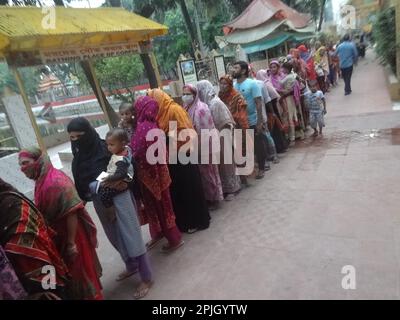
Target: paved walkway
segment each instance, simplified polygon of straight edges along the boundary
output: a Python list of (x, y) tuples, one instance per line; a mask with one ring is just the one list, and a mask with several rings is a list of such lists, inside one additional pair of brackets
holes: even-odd
[[(366, 60), (360, 62), (353, 79), (353, 95), (344, 98), (343, 83), (328, 95), (327, 127), (324, 136), (316, 139), (309, 138), (295, 147), (260, 181), (238, 195), (237, 199), (212, 214), (212, 222), (209, 229), (192, 235), (184, 235), (186, 245), (168, 257), (159, 252), (160, 247), (153, 249), (150, 254), (154, 270), (155, 284), (147, 298), (152, 299), (366, 299), (399, 299), (400, 219), (399, 203), (400, 191), (400, 112), (393, 110), (386, 88), (382, 69), (369, 51)], [(123, 263), (106, 239), (96, 217), (99, 228), (100, 247), (99, 254), (104, 270), (103, 283), (107, 299), (133, 299), (133, 291), (139, 280), (135, 277), (121, 282), (115, 282), (116, 275), (123, 270)], [(341, 285), (344, 276), (341, 272), (344, 265), (353, 265), (356, 270), (356, 290), (344, 290)], [(143, 228), (145, 237), (149, 239), (148, 230)]]

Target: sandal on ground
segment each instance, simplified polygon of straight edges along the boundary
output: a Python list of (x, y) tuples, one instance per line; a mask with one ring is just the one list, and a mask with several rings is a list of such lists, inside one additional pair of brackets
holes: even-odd
[(116, 280), (117, 282), (122, 281), (130, 277), (138, 272), (138, 269), (135, 270), (130, 272), (126, 271), (125, 271), (118, 275), (118, 276)]
[(150, 289), (153, 284), (153, 282), (149, 282), (149, 283), (142, 282), (139, 286), (134, 294), (134, 298), (138, 300), (144, 298), (148, 293)]
[(146, 242), (146, 249), (149, 250), (150, 250), (156, 246), (162, 239), (163, 238), (158, 238), (160, 239), (154, 239), (150, 240), (147, 244)]
[(174, 246), (170, 246), (169, 244), (163, 246), (161, 250), (161, 252), (167, 254), (172, 252), (176, 250), (182, 246), (183, 246), (185, 242), (182, 240), (180, 243)]

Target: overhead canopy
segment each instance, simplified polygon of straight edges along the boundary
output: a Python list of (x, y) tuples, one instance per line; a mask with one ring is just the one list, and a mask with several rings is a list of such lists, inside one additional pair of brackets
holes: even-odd
[(245, 53), (249, 54), (270, 49), (280, 45), (286, 41), (300, 41), (312, 37), (315, 29), (310, 16), (305, 14), (302, 14), (291, 8), (279, 0), (253, 0), (240, 16), (228, 23), (224, 27), (225, 37), (215, 38), (221, 48), (228, 46), (235, 46), (240, 45), (243, 49)]
[(305, 28), (299, 29), (294, 28), (291, 23), (287, 20), (282, 20), (272, 19), (259, 26), (253, 28), (238, 30), (232, 33), (225, 36), (227, 42), (234, 44), (246, 44), (261, 40), (270, 35), (278, 31), (283, 31), (290, 32), (294, 34), (298, 33), (301, 34), (310, 33), (310, 34), (314, 32), (314, 27), (310, 26)]
[[(120, 8), (107, 8), (85, 9), (54, 7), (55, 13), (54, 19), (55, 28), (51, 28), (51, 13), (42, 13), (42, 8), (32, 7), (16, 7), (0, 6), (0, 56), (12, 52), (76, 48), (80, 47), (84, 48), (99, 45), (108, 45), (132, 42), (148, 41), (154, 37), (166, 34), (169, 29), (165, 26)], [(46, 28), (46, 23), (50, 23), (50, 28)]]
[(257, 52), (267, 50), (276, 47), (280, 45), (286, 41), (294, 41), (299, 42), (313, 37), (313, 34), (309, 33), (299, 34), (284, 32), (277, 32), (272, 34), (265, 38), (255, 42), (244, 44), (242, 46), (246, 54), (251, 54)]
[(224, 33), (228, 34), (238, 29), (244, 29), (253, 28), (262, 24), (272, 18), (275, 18), (281, 20), (287, 20), (292, 24), (294, 28), (303, 28), (307, 27), (311, 19), (310, 15), (302, 14), (291, 8), (279, 0), (253, 0), (253, 2), (236, 18), (232, 21), (224, 25)]

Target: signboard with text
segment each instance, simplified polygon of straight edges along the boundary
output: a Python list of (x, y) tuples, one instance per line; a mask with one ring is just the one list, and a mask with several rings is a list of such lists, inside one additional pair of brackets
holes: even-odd
[(152, 50), (152, 46), (151, 42), (144, 42), (140, 43), (126, 42), (128, 43), (106, 45), (102, 46), (96, 46), (76, 48), (68, 48), (45, 50), (12, 52), (8, 55), (7, 60), (8, 64), (20, 67), (53, 64), (74, 62), (83, 60), (108, 58), (126, 55), (131, 55), (136, 54), (147, 53)]
[(137, 54), (141, 52), (140, 47), (138, 43), (128, 43), (119, 45), (97, 46), (91, 47), (72, 49), (66, 49), (43, 51), (40, 52), (41, 58), (43, 64), (62, 63), (67, 63), (73, 61), (79, 61), (83, 60), (103, 58), (107, 58), (125, 55)]

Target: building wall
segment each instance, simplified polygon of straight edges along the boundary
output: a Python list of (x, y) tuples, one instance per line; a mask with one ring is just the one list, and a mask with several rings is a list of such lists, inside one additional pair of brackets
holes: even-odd
[(357, 20), (357, 27), (361, 29), (366, 28), (366, 29), (370, 28), (370, 16), (378, 13), (381, 7), (382, 1), (383, 0), (349, 0), (348, 4), (353, 6), (356, 8)]

